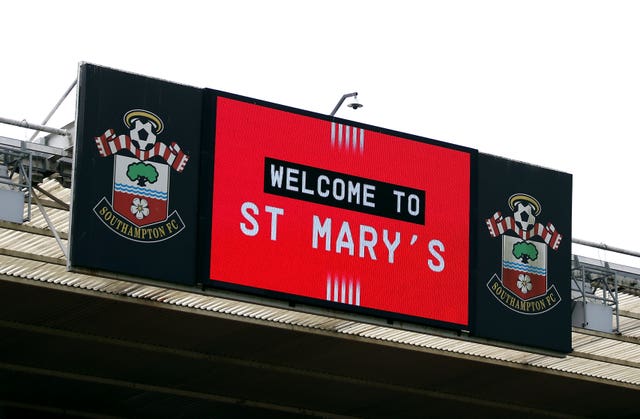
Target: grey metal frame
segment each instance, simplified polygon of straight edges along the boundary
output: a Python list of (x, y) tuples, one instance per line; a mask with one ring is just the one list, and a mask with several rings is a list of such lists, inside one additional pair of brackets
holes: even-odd
[[(612, 311), (615, 317), (615, 326), (612, 332), (619, 333), (620, 322), (619, 317), (618, 282), (618, 274), (605, 262), (601, 266), (578, 256), (574, 255), (572, 262), (572, 272), (571, 276), (572, 286), (572, 295), (578, 295), (572, 298), (573, 305), (572, 310), (574, 309), (576, 304), (598, 303), (612, 307)], [(588, 322), (586, 317), (582, 327), (588, 328)]]
[(0, 165), (6, 166), (8, 170), (8, 176), (6, 179), (0, 178), (0, 184), (8, 185), (11, 188), (24, 192), (27, 205), (27, 216), (23, 221), (31, 221), (31, 208), (32, 196), (31, 189), (33, 170), (33, 153), (25, 149), (16, 149), (4, 146), (0, 142)]

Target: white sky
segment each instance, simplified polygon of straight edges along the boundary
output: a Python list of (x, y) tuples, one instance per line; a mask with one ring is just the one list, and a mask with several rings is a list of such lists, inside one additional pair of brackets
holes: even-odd
[[(630, 1), (371, 1), (231, 1), (207, 2), (184, 0), (178, 2), (115, 0), (106, 2), (38, 1), (5, 1), (0, 26), (3, 49), (0, 67), (0, 116), (40, 123), (75, 78), (79, 61), (84, 61), (199, 87), (208, 87), (328, 114), (343, 94), (358, 90), (361, 109), (340, 108), (339, 117), (475, 148), (485, 152), (574, 174), (573, 237), (640, 252), (640, 222), (635, 221), (635, 209), (640, 206), (637, 171), (640, 131), (640, 2)], [(71, 97), (47, 125), (61, 126), (74, 119), (75, 96)], [(640, 261), (574, 245), (574, 252), (639, 266)], [(0, 135), (27, 140), (33, 132), (0, 124)]]

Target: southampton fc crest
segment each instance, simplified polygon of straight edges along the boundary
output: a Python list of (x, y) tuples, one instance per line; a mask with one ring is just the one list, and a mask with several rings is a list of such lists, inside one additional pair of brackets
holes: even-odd
[(113, 181), (111, 193), (111, 202), (105, 197), (94, 207), (94, 211), (106, 226), (116, 233), (128, 239), (141, 242), (156, 242), (168, 239), (181, 231), (185, 227), (177, 211), (170, 211), (169, 198), (170, 175), (172, 170), (179, 174), (184, 170), (189, 158), (174, 141), (169, 147), (158, 139), (164, 128), (163, 121), (152, 112), (140, 109), (127, 111), (123, 118), (124, 125), (129, 129), (129, 134), (116, 135), (114, 129), (109, 129), (101, 136), (94, 138), (100, 157), (113, 157)]
[(502, 237), (502, 277), (495, 273), (487, 285), (492, 294), (507, 307), (522, 314), (534, 315), (548, 311), (557, 305), (561, 299), (554, 285), (549, 284), (547, 272), (547, 246), (554, 252), (559, 248), (562, 237), (551, 223), (544, 225), (535, 220), (542, 212), (541, 204), (532, 196), (522, 193), (516, 193), (508, 199), (509, 208), (513, 211), (513, 216), (504, 217), (497, 211), (486, 223), (491, 237)]

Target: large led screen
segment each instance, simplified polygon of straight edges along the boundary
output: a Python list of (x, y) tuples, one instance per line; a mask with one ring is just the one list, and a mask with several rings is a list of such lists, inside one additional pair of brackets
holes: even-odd
[(209, 279), (214, 284), (235, 286), (264, 293), (298, 297), (353, 310), (370, 310), (466, 327), (469, 323), (470, 218), (471, 172), (474, 150), (364, 126), (347, 125), (342, 121), (230, 97), (216, 96), (215, 101), (215, 126)]
[(480, 153), (472, 149), (210, 89), (199, 89), (84, 63), (80, 67), (70, 235), (69, 269), (76, 271), (191, 287), (210, 288), (238, 299), (260, 297), (260, 303), (289, 304), (304, 312), (311, 306), (328, 315), (353, 312), (368, 319), (405, 321), (466, 332), (474, 339), (493, 340), (566, 353), (571, 351), (570, 243), (572, 175)]

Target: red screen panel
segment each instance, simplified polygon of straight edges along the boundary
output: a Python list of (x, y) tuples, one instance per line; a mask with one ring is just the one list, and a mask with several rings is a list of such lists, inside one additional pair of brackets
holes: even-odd
[(346, 308), (366, 308), (468, 326), (469, 283), (470, 152), (423, 142), (228, 98), (217, 97), (213, 186), (210, 279), (230, 284), (344, 304)]

